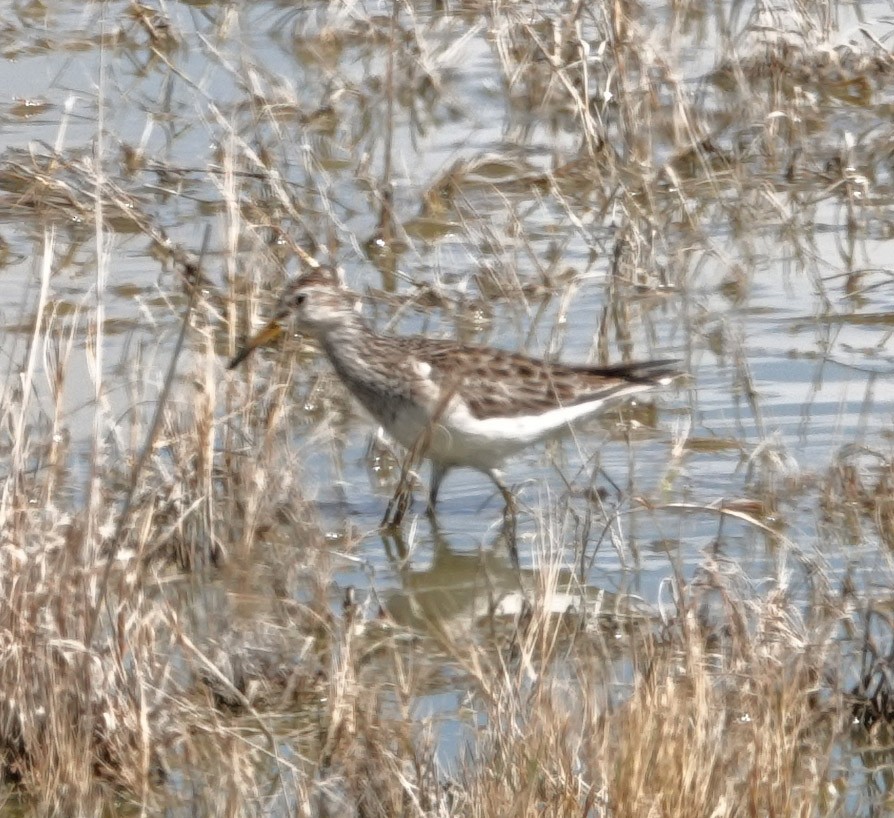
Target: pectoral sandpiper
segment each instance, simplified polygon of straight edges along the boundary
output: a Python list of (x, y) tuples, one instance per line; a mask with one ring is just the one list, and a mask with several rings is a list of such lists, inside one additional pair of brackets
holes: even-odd
[(514, 509), (514, 500), (498, 469), (506, 458), (532, 445), (567, 432), (570, 424), (597, 414), (609, 401), (665, 385), (680, 374), (674, 360), (655, 360), (602, 368), (556, 364), (495, 348), (413, 336), (387, 336), (375, 332), (354, 309), (354, 297), (340, 286), (332, 269), (321, 267), (298, 277), (286, 288), (269, 323), (248, 342), (228, 366), (232, 370), (256, 348), (278, 337), (292, 318), (296, 328), (316, 339), (343, 383), (364, 408), (397, 441), (433, 462), (428, 506), (433, 511), (441, 483), (450, 469), (462, 466), (475, 468), (491, 478), (507, 503), (507, 514)]

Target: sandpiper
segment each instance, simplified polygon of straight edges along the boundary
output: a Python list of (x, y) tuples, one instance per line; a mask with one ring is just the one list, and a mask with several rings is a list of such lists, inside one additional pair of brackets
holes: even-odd
[(654, 360), (608, 367), (562, 365), (495, 348), (415, 336), (389, 336), (376, 333), (354, 309), (355, 297), (341, 286), (333, 269), (321, 266), (294, 279), (283, 292), (270, 322), (249, 340), (228, 366), (232, 370), (256, 348), (277, 338), (292, 318), (296, 329), (316, 339), (342, 382), (373, 418), (397, 441), (433, 462), (428, 505), (433, 511), (443, 478), (453, 467), (472, 467), (491, 477), (506, 502), (507, 515), (514, 512), (514, 499), (499, 473), (503, 460), (531, 445), (567, 433), (570, 424), (597, 414), (610, 401), (665, 385), (680, 374), (675, 360)]

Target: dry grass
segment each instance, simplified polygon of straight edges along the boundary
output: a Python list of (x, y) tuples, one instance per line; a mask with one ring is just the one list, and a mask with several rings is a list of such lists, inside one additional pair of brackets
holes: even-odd
[[(262, 63), (235, 33), (255, 9), (209, 8), (193, 19), (132, 2), (117, 26), (83, 38), (49, 22), (44, 44), (21, 19), (0, 31), (8, 57), (52, 47), (123, 49), (139, 72), (163, 71), (166, 92), (147, 115), (172, 144), (198, 121), (215, 149), (190, 167), (153, 148), (153, 128), (136, 144), (106, 129), (128, 97), (113, 72), (97, 84), (95, 142), (69, 149), (70, 111), (61, 113), (57, 142), (2, 155), (0, 204), (38, 240), (30, 286), (6, 331), (10, 342), (0, 410), (0, 776), (3, 796), (24, 813), (48, 815), (142, 814), (355, 816), (835, 816), (857, 812), (848, 757), (892, 720), (894, 627), (885, 605), (825, 561), (827, 541), (867, 550), (892, 545), (892, 457), (881, 438), (866, 439), (873, 403), (870, 383), (859, 422), (815, 473), (801, 472), (768, 423), (738, 311), (769, 270), (768, 241), (792, 261), (791, 287), (812, 289), (829, 326), (858, 321), (839, 306), (843, 297), (883, 312), (887, 273), (860, 262), (861, 243), (891, 232), (886, 181), (891, 127), (880, 99), (892, 69), (890, 54), (868, 30), (844, 44), (822, 6), (743, 11), (683, 2), (659, 13), (634, 3), (494, 4), (438, 10), (400, 4), (381, 17), (351, 6), (273, 10), (268, 34), (302, 72), (295, 82)], [(355, 259), (364, 252), (377, 269), (363, 287), (383, 325), (436, 315), (432, 329), (488, 340), (491, 328), (517, 327), (518, 347), (529, 345), (559, 352), (577, 293), (604, 280), (589, 353), (593, 361), (624, 360), (667, 345), (718, 363), (736, 434), (729, 440), (694, 434), (677, 444), (658, 480), (616, 488), (610, 503), (593, 484), (599, 462), (569, 479), (569, 496), (537, 502), (520, 549), (537, 570), (508, 572), (498, 553), (479, 557), (489, 607), (451, 616), (428, 612), (404, 562), (395, 570), (415, 615), (412, 628), (385, 604), (375, 577), (354, 593), (335, 587), (344, 565), (368, 568), (361, 531), (321, 519), (307, 453), (340, 448), (349, 408), (330, 380), (297, 369), (314, 356), (300, 341), (229, 376), (224, 363), (264, 311), (295, 258)], [(419, 178), (401, 151), (464, 113), (464, 58), (484, 46), (491, 60), (488, 89), (505, 109), (505, 141), (550, 149), (461, 156)], [(632, 517), (660, 530), (664, 513), (684, 519), (653, 600), (596, 590), (614, 582), (592, 571), (594, 531), (623, 554), (637, 543), (624, 526)], [(113, 261), (125, 236), (144, 241), (162, 271), (160, 284), (122, 306)], [(740, 497), (691, 496), (680, 477), (727, 451), (742, 474)], [(768, 567), (757, 581), (723, 553), (743, 530), (765, 549)], [(840, 215), (840, 258), (830, 262), (817, 240), (830, 208)], [(713, 49), (712, 69), (696, 77), (686, 56), (700, 26)], [(823, 517), (819, 545), (786, 521), (800, 503)], [(202, 64), (227, 91), (216, 98), (188, 61), (198, 41), (190, 26), (204, 27)], [(683, 532), (720, 519), (701, 558)], [(56, 276), (89, 267), (70, 299), (57, 293)], [(76, 379), (88, 384), (76, 425), (68, 398)], [(613, 427), (614, 437), (632, 437), (646, 411)], [(448, 692), (461, 703), (425, 714), (424, 705)], [(88, 4), (80, 17), (89, 32), (102, 4)], [(687, 414), (698, 423), (698, 378)]]

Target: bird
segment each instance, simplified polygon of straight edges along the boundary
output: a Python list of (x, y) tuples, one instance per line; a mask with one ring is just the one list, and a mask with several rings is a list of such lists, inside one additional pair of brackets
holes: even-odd
[(355, 309), (356, 296), (341, 285), (335, 269), (322, 264), (294, 278), (281, 294), (270, 321), (246, 342), (227, 367), (234, 370), (258, 347), (272, 343), (290, 326), (316, 340), (343, 385), (387, 433), (405, 447), (432, 462), (427, 509), (433, 514), (441, 485), (448, 472), (457, 467), (472, 467), (488, 476), (504, 498), (507, 518), (515, 513), (515, 499), (503, 478), (501, 467), (508, 458), (537, 443), (568, 433), (571, 424), (599, 414), (608, 403), (665, 385), (681, 375), (676, 359), (649, 360), (604, 367), (555, 363), (503, 349), (429, 337), (382, 334), (373, 329)]

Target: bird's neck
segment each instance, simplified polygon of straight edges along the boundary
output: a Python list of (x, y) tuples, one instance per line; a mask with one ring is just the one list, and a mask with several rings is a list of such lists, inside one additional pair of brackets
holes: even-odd
[(364, 357), (363, 347), (375, 342), (379, 337), (359, 315), (352, 314), (349, 319), (340, 322), (320, 335), (318, 339), (326, 355), (338, 370)]

